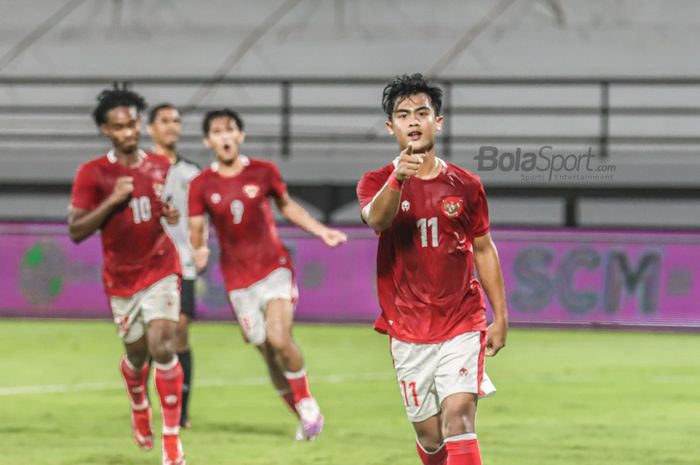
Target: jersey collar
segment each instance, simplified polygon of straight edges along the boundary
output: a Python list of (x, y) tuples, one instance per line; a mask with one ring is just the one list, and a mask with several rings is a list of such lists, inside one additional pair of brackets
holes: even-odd
[[(114, 152), (114, 149), (111, 149), (106, 155), (107, 158), (109, 162), (113, 164), (117, 162), (117, 158)], [(146, 158), (146, 154), (142, 149), (138, 149), (137, 151), (138, 159), (139, 157), (139, 162), (135, 165), (133, 166), (138, 166)]]
[[(244, 167), (246, 167), (250, 165), (250, 159), (246, 155), (240, 154), (239, 155), (239, 156)], [(213, 172), (218, 172), (219, 168), (219, 163), (215, 161), (211, 163), (210, 167)]]

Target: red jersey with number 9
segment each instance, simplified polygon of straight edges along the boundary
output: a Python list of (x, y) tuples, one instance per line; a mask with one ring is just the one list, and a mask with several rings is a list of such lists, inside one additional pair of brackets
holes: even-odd
[(112, 193), (118, 177), (133, 176), (134, 190), (128, 200), (114, 210), (101, 227), (101, 238), (104, 260), (103, 277), (106, 293), (111, 296), (129, 297), (169, 275), (181, 273), (178, 255), (174, 245), (161, 224), (162, 199), (160, 198), (170, 164), (164, 156), (139, 151), (139, 161), (136, 165), (129, 167), (119, 162), (112, 152), (83, 164), (78, 168), (72, 189), (71, 207), (89, 211), (95, 209)]
[[(484, 297), (478, 280), (474, 276), (473, 239), (487, 234), (489, 226), (487, 203), (484, 190), (479, 177), (455, 165), (436, 159), (442, 166), (437, 176), (427, 181), (413, 176), (403, 183), (398, 212), (390, 227), (379, 233), (377, 265), (377, 287), (381, 312), (374, 328), (402, 341), (427, 344), (445, 341), (465, 332), (486, 330)], [(357, 192), (362, 209), (368, 205), (383, 187), (396, 166), (395, 162), (380, 169), (366, 173), (358, 183)]]
[(291, 259), (288, 251), (282, 243), (278, 235), (269, 198), (281, 199), (287, 194), (287, 188), (276, 165), (271, 162), (251, 159), (243, 155), (239, 155), (244, 165), (243, 171), (232, 177), (225, 177), (219, 174), (217, 164), (205, 170), (190, 183), (188, 202), (189, 216), (209, 215), (215, 228), (221, 251), (220, 257), (222, 273), (227, 291), (246, 288), (264, 278), (276, 269), (282, 267), (292, 269)]

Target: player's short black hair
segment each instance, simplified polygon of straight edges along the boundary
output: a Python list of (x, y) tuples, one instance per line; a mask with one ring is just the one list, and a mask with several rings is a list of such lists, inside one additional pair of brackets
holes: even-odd
[(398, 76), (383, 89), (382, 108), (390, 121), (394, 111), (396, 103), (404, 98), (414, 94), (423, 93), (427, 94), (430, 99), (432, 106), (437, 116), (441, 112), (443, 91), (429, 81), (420, 73), (416, 73), (411, 75), (404, 74)]
[(172, 109), (177, 110), (177, 107), (171, 104), (166, 102), (167, 103), (161, 103), (151, 108), (149, 112), (148, 119), (148, 124), (153, 124), (158, 115), (159, 111), (166, 109)]
[(239, 114), (235, 111), (228, 108), (222, 108), (224, 109), (213, 110), (206, 113), (203, 120), (202, 125), (203, 133), (205, 137), (208, 135), (211, 123), (214, 119), (222, 117), (227, 117), (235, 121), (236, 125), (240, 131), (244, 131), (244, 124), (243, 120)]
[(125, 89), (108, 89), (103, 91), (97, 96), (98, 103), (93, 111), (92, 115), (97, 126), (107, 123), (107, 113), (112, 109), (123, 106), (130, 107), (135, 107), (139, 113), (143, 112), (147, 105), (145, 99), (140, 95), (132, 91)]

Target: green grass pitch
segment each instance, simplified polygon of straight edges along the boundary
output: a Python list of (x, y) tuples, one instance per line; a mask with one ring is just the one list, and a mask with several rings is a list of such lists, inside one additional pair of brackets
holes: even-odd
[[(499, 393), (479, 405), (478, 430), (485, 465), (671, 465), (700, 464), (700, 334), (512, 329), (506, 349), (486, 365)], [(326, 430), (314, 443), (293, 443), (295, 421), (267, 381), (265, 371), (257, 353), (243, 343), (236, 327), (230, 324), (194, 324), (191, 336), (196, 371), (191, 409), (192, 429), (182, 434), (188, 465), (353, 465), (420, 464), (414, 450), (414, 436), (403, 412), (402, 399), (394, 380), (386, 338), (373, 332), (369, 326), (298, 325), (294, 333), (305, 354), (312, 388), (326, 416)], [(128, 422), (128, 402), (117, 370), (121, 346), (110, 322), (0, 321), (0, 465), (118, 465), (160, 463), (160, 449), (142, 453), (132, 442)], [(161, 427), (157, 408), (154, 412), (156, 432)]]

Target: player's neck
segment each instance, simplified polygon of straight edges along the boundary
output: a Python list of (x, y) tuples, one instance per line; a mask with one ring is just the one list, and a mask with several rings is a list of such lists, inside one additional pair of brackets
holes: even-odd
[(175, 163), (177, 159), (177, 155), (174, 147), (170, 148), (157, 144), (155, 144), (154, 148), (154, 152), (164, 155), (170, 160), (171, 164)]
[(244, 164), (239, 153), (234, 159), (231, 164), (218, 163), (218, 172), (221, 176), (226, 177), (232, 177), (236, 176), (242, 172), (244, 168)]
[(416, 175), (418, 178), (425, 179), (430, 179), (434, 178), (437, 174), (438, 170), (439, 162), (436, 157), (434, 147), (424, 154), (424, 160)]
[(130, 153), (123, 152), (116, 148), (114, 148), (113, 153), (118, 162), (125, 165), (130, 167), (137, 165), (141, 162), (140, 151), (139, 149), (133, 152), (128, 152)]

